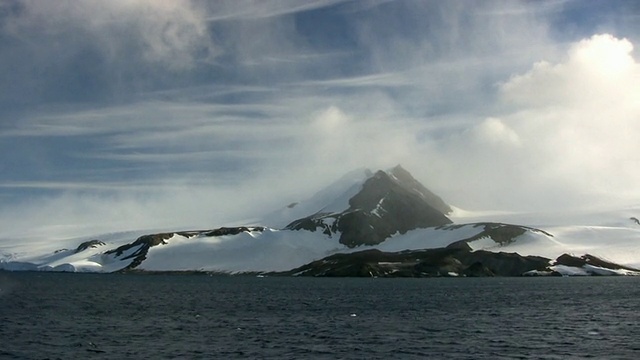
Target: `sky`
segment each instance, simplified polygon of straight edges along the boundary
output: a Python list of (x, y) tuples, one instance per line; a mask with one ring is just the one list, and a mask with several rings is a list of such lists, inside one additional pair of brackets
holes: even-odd
[(347, 172), (358, 168), (385, 169), (400, 164), (449, 204), (468, 210), (540, 211), (640, 204), (640, 49), (640, 4), (632, 0), (555, 1), (277, 0), (190, 1), (186, 0), (1, 0), (0, 5), (0, 239), (64, 238), (135, 229), (202, 228), (230, 225), (308, 197)]

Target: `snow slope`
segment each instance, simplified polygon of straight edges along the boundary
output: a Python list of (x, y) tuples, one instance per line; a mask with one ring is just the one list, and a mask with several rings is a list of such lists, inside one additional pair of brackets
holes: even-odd
[[(468, 225), (454, 229), (438, 228), (417, 229), (403, 234), (398, 234), (378, 245), (349, 248), (339, 242), (336, 236), (330, 237), (320, 232), (265, 229), (264, 231), (214, 237), (203, 236), (187, 237), (175, 234), (163, 244), (151, 247), (145, 261), (137, 269), (153, 271), (183, 271), (188, 270), (229, 272), (262, 271), (281, 271), (291, 269), (321, 258), (341, 252), (353, 252), (373, 248), (388, 252), (444, 247), (456, 241), (470, 238), (481, 232), (481, 228)], [(597, 226), (559, 226), (541, 227), (553, 237), (541, 232), (527, 231), (509, 244), (501, 245), (487, 237), (469, 242), (474, 251), (480, 249), (498, 252), (516, 252), (522, 255), (537, 255), (553, 259), (565, 253), (575, 255), (590, 254), (623, 265), (640, 268), (640, 226), (630, 222), (624, 226), (613, 227)], [(75, 253), (73, 249), (44, 254), (35, 249), (33, 254), (17, 254), (7, 255), (6, 246), (1, 249), (3, 256), (0, 260), (0, 267), (9, 270), (41, 270), (111, 272), (124, 268), (131, 263), (131, 259), (125, 259), (134, 249), (120, 256), (106, 255), (107, 251), (135, 240), (129, 238), (109, 241), (105, 245)]]
[(289, 205), (264, 216), (258, 223), (265, 226), (278, 229), (283, 228), (293, 220), (317, 213), (337, 213), (347, 209), (349, 206), (349, 199), (358, 193), (362, 188), (364, 181), (372, 175), (371, 171), (367, 169), (359, 169), (348, 173), (338, 180), (326, 187), (309, 198)]
[(587, 210), (559, 213), (534, 214), (518, 213), (501, 213), (497, 212), (477, 213), (455, 211), (452, 219), (456, 222), (496, 221), (529, 226), (543, 230), (554, 236), (550, 237), (540, 233), (528, 232), (517, 239), (514, 243), (504, 246), (497, 244), (489, 239), (478, 240), (470, 244), (475, 251), (480, 249), (494, 251), (515, 252), (521, 255), (536, 255), (551, 258), (556, 258), (564, 253), (575, 255), (590, 254), (619, 264), (636, 268), (640, 268), (640, 226), (630, 218), (640, 215), (640, 207), (630, 207), (621, 209), (607, 209)]
[(232, 273), (254, 271), (284, 271), (292, 268), (292, 264), (300, 265), (334, 253), (344, 248), (334, 239), (328, 238), (319, 232), (298, 232), (274, 230), (268, 228), (261, 232), (252, 232), (216, 237), (198, 236), (194, 238), (187, 238), (179, 235), (175, 235), (167, 241), (168, 245), (160, 245), (151, 248), (145, 261), (137, 269), (153, 271), (168, 270), (191, 270), (228, 272)]
[[(373, 248), (388, 252), (444, 247), (461, 240), (470, 239), (469, 246), (474, 250), (487, 250), (497, 252), (516, 252), (522, 255), (536, 255), (554, 259), (565, 253), (578, 256), (588, 254), (616, 263), (640, 269), (640, 225), (630, 218), (640, 216), (640, 207), (586, 210), (576, 212), (535, 214), (496, 212), (470, 212), (455, 208), (449, 216), (455, 224), (470, 224), (414, 229), (402, 234), (396, 233), (377, 245), (363, 245), (350, 248), (339, 242), (339, 233), (328, 234), (321, 231), (293, 230), (279, 230), (294, 219), (318, 213), (343, 211), (349, 207), (349, 200), (361, 190), (363, 182), (373, 174), (368, 170), (359, 170), (349, 174), (310, 198), (267, 215), (260, 225), (270, 226), (260, 231), (243, 231), (234, 235), (208, 236), (203, 232), (187, 236), (182, 233), (172, 233), (161, 243), (151, 247), (137, 269), (152, 271), (216, 271), (233, 273), (251, 271), (280, 271), (292, 269), (333, 254), (359, 251)], [(159, 231), (138, 231), (107, 234), (83, 238), (48, 240), (46, 236), (36, 239), (0, 239), (0, 269), (11, 270), (74, 271), (109, 272), (120, 270), (130, 266), (139, 247), (132, 247), (119, 254), (113, 251), (124, 245), (131, 244), (142, 235)], [(473, 224), (487, 221), (528, 226), (542, 231), (527, 230), (510, 241), (501, 243), (489, 237), (479, 237), (484, 228)], [(105, 244), (77, 251), (78, 245), (90, 239), (98, 239)]]

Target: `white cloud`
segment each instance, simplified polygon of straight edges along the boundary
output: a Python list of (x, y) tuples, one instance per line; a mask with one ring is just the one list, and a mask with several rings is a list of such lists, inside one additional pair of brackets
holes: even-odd
[(259, 19), (282, 16), (329, 6), (345, 2), (347, 0), (283, 0), (273, 1), (251, 0), (238, 0), (229, 2), (217, 1), (209, 5), (215, 8), (215, 13), (206, 19), (213, 21), (236, 19)]
[(497, 118), (487, 118), (481, 123), (473, 128), (471, 136), (474, 139), (482, 146), (486, 145), (491, 146), (497, 146), (504, 145), (507, 147), (516, 147), (520, 145), (520, 137), (515, 131), (507, 126), (504, 122)]
[(340, 137), (340, 133), (346, 130), (346, 127), (350, 121), (346, 114), (336, 106), (331, 106), (316, 117), (315, 121), (312, 124), (312, 128), (318, 131), (328, 138), (333, 136)]
[[(640, 195), (635, 186), (640, 180), (640, 148), (634, 136), (640, 130), (638, 92), (634, 80), (638, 75), (638, 63), (625, 61), (621, 71), (604, 71), (610, 62), (602, 62), (597, 52), (616, 50), (619, 57), (629, 56), (629, 46), (622, 40), (609, 36), (597, 36), (569, 46), (564, 60), (551, 63), (543, 70), (538, 65), (500, 85), (503, 110), (494, 116), (444, 115), (441, 120), (412, 116), (406, 110), (404, 99), (397, 100), (381, 91), (333, 94), (320, 92), (308, 82), (303, 93), (285, 88), (263, 94), (260, 103), (225, 105), (189, 103), (155, 102), (55, 119), (59, 125), (98, 129), (103, 136), (100, 147), (78, 155), (129, 163), (133, 166), (164, 165), (154, 176), (175, 183), (184, 183), (191, 193), (201, 195), (181, 196), (183, 191), (162, 182), (145, 184), (154, 194), (154, 207), (190, 208), (184, 199), (203, 198), (235, 199), (227, 209), (229, 213), (240, 214), (248, 209), (265, 211), (308, 195), (350, 170), (361, 167), (386, 168), (401, 163), (427, 185), (454, 205), (471, 208), (538, 210), (560, 207), (580, 206)], [(216, 191), (214, 196), (209, 188), (214, 182), (199, 182), (213, 175), (205, 169), (222, 161), (234, 162), (247, 159), (251, 167), (223, 179), (225, 196)], [(581, 101), (585, 79), (598, 78), (600, 86), (592, 89), (587, 99)], [(187, 212), (195, 222), (202, 224), (206, 206), (196, 205)], [(172, 170), (185, 163), (204, 167), (202, 172), (192, 169), (184, 172)], [(242, 110), (259, 111), (259, 120), (246, 118)], [(109, 184), (104, 191), (123, 192)], [(132, 202), (124, 201), (110, 206), (127, 206)], [(619, 92), (609, 92), (613, 87), (626, 95), (619, 99)], [(227, 206), (225, 200), (214, 204)]]
[[(604, 34), (579, 41), (571, 46), (564, 61), (555, 63), (538, 62), (526, 73), (515, 76), (500, 86), (503, 104), (508, 111), (497, 119), (491, 118), (439, 145), (444, 158), (466, 167), (466, 177), (474, 182), (473, 188), (486, 194), (481, 203), (524, 208), (539, 208), (577, 206), (589, 206), (599, 203), (634, 201), (640, 198), (640, 144), (634, 137), (640, 130), (640, 86), (640, 64), (631, 56), (632, 46), (629, 41)], [(455, 170), (445, 166), (445, 172), (453, 178), (464, 170)]]
[[(179, 225), (205, 227), (248, 213), (259, 213), (301, 199), (356, 167), (385, 168), (400, 163), (451, 204), (468, 208), (537, 209), (584, 205), (616, 196), (638, 196), (635, 184), (640, 183), (639, 146), (634, 138), (639, 129), (638, 61), (633, 57), (632, 41), (605, 34), (568, 44), (555, 39), (546, 16), (563, 8), (562, 1), (539, 11), (529, 2), (344, 2), (325, 0), (302, 2), (193, 2), (184, 0), (42, 1), (23, 0), (24, 9), (2, 25), (3, 37), (12, 39), (0, 62), (1, 75), (11, 80), (0, 92), (33, 99), (40, 106), (38, 94), (44, 83), (57, 96), (60, 84), (77, 86), (55, 106), (1, 118), (0, 146), (4, 153), (2, 185), (21, 190), (60, 190), (63, 194), (1, 208), (4, 228), (17, 223), (16, 232), (41, 218), (45, 225), (84, 223), (97, 229), (109, 218), (112, 229)], [(117, 106), (97, 95), (99, 105), (71, 106), (79, 91), (87, 94), (130, 79), (129, 88)], [(200, 65), (218, 53), (220, 63)], [(23, 80), (35, 84), (18, 92)], [(45, 67), (60, 76), (35, 71)], [(149, 88), (137, 82), (153, 82)]]
[(624, 104), (630, 101), (637, 101), (638, 87), (633, 85), (633, 79), (638, 80), (638, 64), (632, 56), (633, 46), (628, 39), (618, 39), (608, 34), (600, 34), (573, 44), (567, 55), (567, 59), (563, 63), (554, 64), (544, 61), (537, 62), (530, 71), (522, 75), (514, 76), (500, 87), (505, 101), (525, 106), (565, 106), (572, 102), (574, 107), (597, 106), (611, 106), (620, 103)]
[[(138, 56), (149, 64), (160, 64), (172, 70), (182, 70), (191, 68), (196, 60), (204, 54), (213, 55), (214, 49), (207, 32), (206, 22), (202, 13), (187, 0), (116, 0), (104, 1), (82, 0), (39, 1), (34, 0), (21, 0), (20, 10), (4, 24), (3, 30), (33, 48), (33, 52), (43, 55), (56, 56), (48, 60), (60, 60), (73, 55), (77, 51), (77, 47), (92, 47), (101, 53), (106, 61), (121, 62), (125, 57), (132, 61)], [(24, 36), (35, 36), (31, 39)]]

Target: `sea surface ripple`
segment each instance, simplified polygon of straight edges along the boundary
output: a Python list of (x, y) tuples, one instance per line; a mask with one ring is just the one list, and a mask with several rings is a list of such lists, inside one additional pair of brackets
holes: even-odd
[(622, 277), (558, 278), (443, 278), (421, 279), (304, 278), (188, 275), (155, 275), (20, 273), (0, 272), (0, 359), (66, 359), (77, 358), (100, 359), (387, 359), (391, 358), (422, 359), (638, 359), (640, 354), (640, 278)]

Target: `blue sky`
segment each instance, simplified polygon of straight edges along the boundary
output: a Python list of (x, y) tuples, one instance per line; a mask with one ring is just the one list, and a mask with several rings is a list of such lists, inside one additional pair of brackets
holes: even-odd
[(45, 1), (10, 0), (0, 3), (0, 214), (5, 238), (28, 232), (66, 236), (140, 228), (217, 226), (241, 217), (249, 217), (307, 196), (348, 171), (360, 167), (387, 168), (399, 163), (451, 203), (462, 208), (545, 211), (550, 209), (637, 203), (640, 193), (640, 147), (633, 136), (640, 127), (639, 82), (640, 6), (636, 1), (301, 1), (73, 0)]

